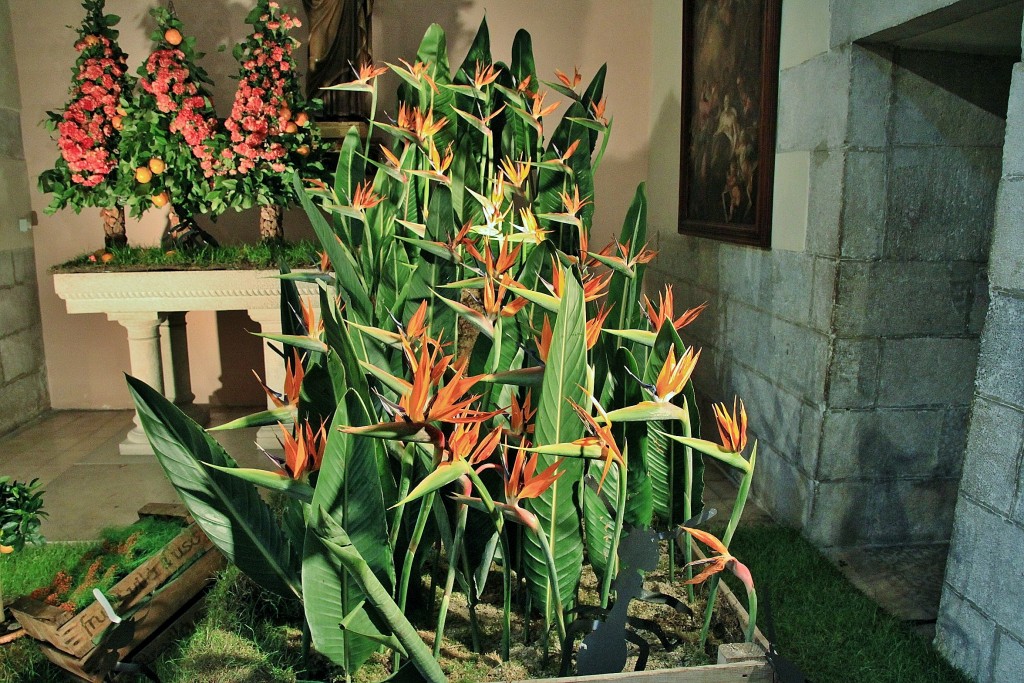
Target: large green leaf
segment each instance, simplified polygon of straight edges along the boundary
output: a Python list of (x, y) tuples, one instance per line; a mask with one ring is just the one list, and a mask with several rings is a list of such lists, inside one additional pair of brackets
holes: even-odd
[(344, 529), (320, 507), (313, 505), (310, 510), (309, 527), (320, 541), (346, 570), (366, 596), (368, 605), (374, 612), (381, 627), (375, 630), (381, 631), (385, 629), (394, 635), (408, 654), (411, 662), (429, 683), (445, 683), (446, 677), (413, 626), (404, 615), (388, 591), (363, 558)]
[[(612, 307), (606, 327), (613, 329), (637, 329), (641, 327), (638, 300), (641, 293), (643, 278), (643, 265), (637, 265), (635, 269), (635, 278), (630, 278), (620, 272), (613, 272), (607, 300)], [(647, 202), (645, 186), (642, 182), (637, 188), (634, 198), (627, 213), (619, 239), (621, 243), (629, 243), (628, 260), (637, 256), (646, 245), (647, 221)]]
[[(570, 442), (582, 437), (585, 428), (569, 402), (586, 405), (585, 390), (587, 367), (583, 292), (574, 272), (565, 271), (565, 289), (555, 324), (535, 420), (535, 439), (538, 446)], [(530, 506), (548, 539), (557, 569), (560, 592), (565, 607), (572, 604), (582, 571), (583, 547), (579, 507), (574, 499), (574, 489), (580, 482), (584, 464), (578, 459), (566, 458), (562, 464), (565, 474), (541, 496), (530, 501)], [(548, 573), (541, 547), (531, 534), (527, 534), (525, 560), (527, 582), (537, 604), (551, 610), (553, 595), (548, 585)], [(557, 458), (547, 455), (539, 455), (538, 472), (547, 467)]]
[(303, 187), (300, 176), (296, 173), (292, 179), (293, 186), (320, 242), (331, 262), (341, 294), (349, 306), (348, 315), (354, 317), (357, 322), (370, 325), (373, 321), (372, 306), (365, 285), (357, 271), (355, 262), (347, 247), (343, 244), (320, 210), (315, 206)]
[[(354, 436), (338, 430), (341, 425), (365, 425), (370, 421), (356, 393), (349, 391), (336, 410), (312, 502), (346, 530), (353, 545), (382, 584), (388, 587), (394, 585), (394, 568), (388, 538), (383, 497), (374, 449), (381, 447), (379, 442)], [(338, 573), (335, 562), (312, 529), (307, 529), (302, 572), (306, 618), (316, 649), (352, 673), (377, 650), (377, 644), (371, 639), (356, 634), (373, 632), (373, 624), (360, 606), (365, 597), (357, 582), (347, 573)], [(352, 628), (340, 629), (339, 624), (346, 616)]]
[(241, 479), (207, 467), (203, 463), (224, 467), (233, 467), (237, 464), (211, 436), (158, 392), (136, 378), (128, 376), (127, 381), (138, 415), (158, 461), (196, 522), (226, 557), (262, 587), (284, 596), (302, 596), (298, 572), (291, 560), (291, 549), (272, 512), (253, 485)]
[[(654, 512), (666, 523), (683, 521), (683, 494), (685, 486), (684, 446), (664, 437), (662, 432), (678, 436), (682, 436), (682, 426), (678, 420), (651, 423), (648, 437), (647, 466), (652, 485)], [(644, 376), (645, 382), (653, 383), (664, 363), (670, 348), (675, 347), (677, 359), (687, 348), (670, 322), (661, 327), (651, 352)], [(703, 488), (703, 461), (699, 453), (693, 453), (694, 464), (691, 514), (697, 514), (702, 507), (701, 500)], [(688, 405), (692, 431), (699, 430), (699, 421), (691, 382), (684, 393), (673, 399), (674, 404), (682, 406), (684, 399)]]
[[(457, 268), (449, 261), (421, 249), (415, 262), (416, 270), (408, 284), (406, 310), (403, 320), (407, 320), (415, 311), (423, 299), (430, 301), (427, 314), (431, 335), (450, 341), (454, 339), (457, 317), (454, 311), (439, 300), (433, 288), (457, 280)], [(451, 193), (447, 187), (441, 186), (433, 189), (430, 201), (429, 217), (427, 223), (427, 239), (443, 243), (448, 241), (455, 230)]]

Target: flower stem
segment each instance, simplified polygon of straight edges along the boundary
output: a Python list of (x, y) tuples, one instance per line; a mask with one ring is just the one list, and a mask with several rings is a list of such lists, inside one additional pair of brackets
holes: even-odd
[[(414, 446), (411, 443), (402, 450), (401, 457), (401, 469), (399, 486), (398, 491), (398, 500), (401, 501), (408, 495), (414, 463)], [(392, 548), (395, 547), (400, 529), (405, 505), (399, 503), (396, 507), (390, 531), (389, 541)]]
[[(684, 485), (684, 521), (691, 519), (693, 515), (692, 503), (693, 479), (693, 450), (685, 446), (684, 451), (685, 480)], [(692, 560), (692, 538), (686, 533), (685, 540), (686, 581), (693, 580), (693, 570), (689, 564)], [(684, 400), (684, 406), (679, 418), (682, 424), (684, 437), (692, 437), (692, 430), (689, 416), (688, 403)], [(695, 592), (693, 584), (687, 584), (686, 589), (688, 602), (692, 604), (695, 602)]]
[[(607, 558), (600, 596), (602, 610), (607, 608), (610, 594), (612, 579), (616, 573), (617, 563), (617, 554), (623, 527), (627, 493), (627, 468), (616, 462), (618, 473), (618, 486), (615, 517), (612, 537)], [(626, 458), (626, 450), (622, 455)]]
[[(747, 469), (740, 484), (728, 525), (722, 539), (723, 544), (728, 547), (737, 528), (745, 506), (753, 476), (757, 450), (756, 441), (752, 450)], [(705, 612), (700, 638), (701, 646), (705, 645), (708, 634), (715, 601), (717, 594), (720, 577), (716, 575), (710, 578), (708, 600)]]
[(454, 585), (458, 559), (461, 551), (468, 514), (468, 505), (457, 503), (457, 521), (452, 547), (448, 549), (448, 567), (444, 592), (441, 600), (434, 640), (433, 654), (436, 660), (440, 655), (442, 641), (449, 604)]

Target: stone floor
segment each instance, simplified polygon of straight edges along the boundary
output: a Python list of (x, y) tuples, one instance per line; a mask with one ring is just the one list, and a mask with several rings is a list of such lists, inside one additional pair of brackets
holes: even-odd
[[(177, 497), (153, 456), (120, 455), (118, 445), (132, 425), (131, 411), (53, 411), (0, 439), (0, 473), (22, 480), (40, 479), (45, 490), (45, 504), (50, 516), (44, 522), (42, 533), (50, 540), (59, 541), (92, 539), (106, 526), (128, 524), (136, 519), (136, 511), (149, 502), (177, 502)], [(945, 563), (945, 546), (926, 548), (848, 551), (832, 557), (850, 581), (889, 611), (919, 628), (924, 633), (933, 633)], [(212, 433), (242, 466), (257, 467), (268, 465), (267, 459), (255, 446), (255, 429)], [(713, 464), (706, 469), (704, 503), (724, 514), (730, 510), (737, 490), (722, 470)], [(744, 523), (771, 522), (771, 516), (751, 502), (745, 510)], [(245, 409), (212, 409), (211, 424), (220, 424), (246, 413)]]

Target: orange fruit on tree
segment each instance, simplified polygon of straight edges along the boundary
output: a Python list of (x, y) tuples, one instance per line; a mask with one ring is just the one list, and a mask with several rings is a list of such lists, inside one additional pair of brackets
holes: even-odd
[(281, 107), (279, 111), (279, 116), (281, 120), (287, 121), (291, 119), (292, 113), (290, 109), (286, 105)]
[(298, 128), (294, 122), (290, 121), (286, 124), (284, 129), (285, 133), (292, 134), (296, 133), (298, 130)]
[(119, 115), (112, 117), (111, 122), (112, 125), (115, 130), (122, 130), (123, 126), (123, 117)]
[(152, 201), (154, 205), (159, 208), (164, 206), (168, 203), (169, 199), (167, 192), (162, 192), (152, 197)]
[(148, 166), (141, 166), (135, 169), (135, 178), (137, 182), (144, 184), (150, 182), (153, 174)]
[(309, 120), (308, 114), (305, 112), (300, 112), (295, 115), (294, 121), (298, 126), (303, 127), (307, 125)]
[(166, 164), (162, 159), (154, 157), (149, 160), (148, 165), (149, 169), (156, 175), (163, 173), (166, 168)]
[(83, 41), (86, 46), (94, 46), (100, 42), (100, 38), (95, 35), (89, 35), (84, 37)]
[(168, 28), (164, 34), (164, 39), (170, 46), (177, 46), (182, 42), (183, 38), (181, 32), (174, 28)]
[(298, 154), (302, 156), (306, 156), (310, 153), (310, 149), (308, 145), (301, 145), (295, 150)]
[(115, 258), (113, 253), (109, 252), (102, 252), (100, 259), (103, 263), (107, 263), (111, 262)]

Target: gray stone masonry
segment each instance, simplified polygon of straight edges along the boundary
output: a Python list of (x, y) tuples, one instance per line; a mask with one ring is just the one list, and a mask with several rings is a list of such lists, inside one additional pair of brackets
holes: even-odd
[(1002, 166), (990, 260), (989, 304), (982, 335), (967, 447), (937, 625), (936, 644), (952, 662), (981, 683), (1020, 682), (1024, 665), (1024, 615), (1021, 587), (1024, 582), (1024, 268), (1022, 262), (1024, 239), (1024, 144), (1024, 67), (1018, 63), (1014, 68), (1010, 91)]
[(42, 330), (40, 321), (33, 248), (0, 252), (0, 435), (31, 419), (49, 407), (43, 352)]

